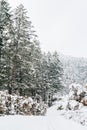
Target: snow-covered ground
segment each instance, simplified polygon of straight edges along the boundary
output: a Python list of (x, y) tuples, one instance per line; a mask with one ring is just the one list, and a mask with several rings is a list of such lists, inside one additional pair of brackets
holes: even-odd
[[(5, 114), (1, 114), (6, 116), (1, 116), (0, 117), (0, 130), (66, 130), (64, 129), (71, 130), (75, 130), (77, 129), (82, 130), (86, 130), (87, 128), (87, 93), (87, 88), (83, 88), (81, 85), (77, 84), (71, 84), (70, 86), (70, 90), (69, 94), (61, 97), (58, 97), (56, 102), (53, 103), (55, 104), (51, 107), (47, 109), (47, 112), (45, 116), (32, 116), (32, 113), (30, 117), (28, 114), (20, 115), (8, 115), (7, 117)], [(4, 97), (5, 97), (1, 91), (1, 94), (3, 98), (1, 98), (2, 100), (0, 109), (3, 110), (4, 107), (1, 107), (5, 105), (3, 105)], [(20, 105), (21, 104), (21, 100), (18, 101), (20, 101)], [(25, 97), (24, 99), (23, 101), (25, 101)], [(12, 100), (10, 101), (14, 101), (16, 100)], [(14, 97), (10, 98), (13, 99), (13, 98)], [(14, 102), (11, 103), (14, 104)], [(41, 106), (43, 106), (42, 103)], [(19, 114), (21, 113), (16, 113)], [(28, 116), (23, 116), (26, 115)]]
[(77, 124), (80, 124), (87, 127), (87, 106), (83, 106), (81, 109), (75, 110), (57, 110), (58, 108), (58, 102), (57, 104), (50, 108), (48, 110), (46, 115), (51, 117), (52, 115), (52, 117), (55, 116), (56, 117), (57, 116), (61, 116), (66, 119), (69, 120), (74, 121), (72, 122), (77, 122)]
[(48, 109), (46, 116), (20, 116), (22, 115), (18, 116), (20, 115), (15, 116), (17, 115), (13, 116), (4, 116), (2, 117), (1, 115), (0, 120), (0, 130), (66, 130), (64, 129), (69, 130), (77, 130), (75, 129), (83, 130), (87, 130), (87, 127), (85, 126), (83, 126), (71, 120), (66, 119), (62, 116), (60, 116), (56, 108), (57, 108), (57, 105), (54, 106)]

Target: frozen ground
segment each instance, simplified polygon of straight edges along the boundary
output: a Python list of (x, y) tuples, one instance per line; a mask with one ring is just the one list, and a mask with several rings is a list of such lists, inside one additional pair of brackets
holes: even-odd
[(71, 120), (65, 119), (62, 115), (61, 117), (56, 109), (57, 107), (56, 105), (48, 109), (46, 116), (17, 116), (19, 115), (15, 116), (4, 116), (2, 117), (1, 115), (0, 120), (0, 130), (77, 130), (75, 129), (83, 130), (87, 130), (87, 127), (85, 126), (83, 126)]
[[(67, 110), (65, 109), (61, 110), (57, 110), (60, 103), (58, 102), (57, 101), (56, 105), (52, 106), (54, 107), (49, 108), (46, 115), (49, 116), (53, 116), (51, 117), (56, 116), (54, 117), (59, 116), (61, 116), (66, 119), (76, 122), (82, 125), (87, 127), (87, 106), (83, 106), (79, 109), (75, 110)], [(65, 101), (64, 104), (66, 104)]]

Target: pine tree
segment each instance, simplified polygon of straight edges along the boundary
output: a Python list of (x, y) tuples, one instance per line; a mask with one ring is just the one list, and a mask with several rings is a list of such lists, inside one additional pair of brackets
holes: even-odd
[(62, 87), (62, 76), (63, 72), (62, 65), (59, 59), (59, 57), (57, 53), (57, 52), (52, 53), (54, 54), (48, 53), (48, 62), (49, 66), (48, 71), (48, 77), (50, 85), (50, 89), (53, 89), (53, 91), (57, 91), (62, 89), (63, 85)]
[(47, 101), (48, 95), (48, 91), (50, 87), (48, 76), (48, 66), (49, 68), (48, 64), (47, 55), (45, 53), (42, 55), (41, 66), (41, 83), (42, 89), (41, 87), (42, 93), (42, 97), (45, 102)]
[(7, 87), (9, 83), (7, 82), (9, 82), (10, 72), (10, 65), (9, 61), (10, 63), (9, 59), (10, 57), (8, 49), (10, 45), (11, 41), (10, 39), (11, 35), (10, 36), (11, 32), (12, 22), (11, 17), (13, 16), (11, 15), (9, 3), (5, 0), (1, 0), (0, 3), (0, 87), (3, 88)]
[(34, 75), (35, 73), (34, 78), (35, 79), (33, 79), (35, 84), (35, 88), (38, 89), (38, 92), (41, 88), (41, 60), (42, 56), (40, 47), (39, 42), (37, 39), (34, 39), (34, 44), (33, 57), (33, 62), (32, 60), (33, 64), (33, 67), (35, 71)]
[(15, 11), (14, 18), (14, 25), (15, 35), (14, 46), (15, 50), (14, 48), (13, 66), (13, 71), (12, 75), (13, 79), (13, 84), (14, 88), (20, 89), (21, 88), (25, 90), (31, 88), (35, 87), (35, 83), (33, 82), (36, 82), (32, 80), (34, 80), (35, 71), (34, 64), (35, 61), (33, 60), (36, 55), (34, 54), (35, 52), (35, 45), (36, 47), (34, 40), (36, 37), (36, 35), (34, 33), (32, 23), (29, 19), (28, 15), (27, 17), (27, 12), (23, 5), (22, 4), (18, 6)]

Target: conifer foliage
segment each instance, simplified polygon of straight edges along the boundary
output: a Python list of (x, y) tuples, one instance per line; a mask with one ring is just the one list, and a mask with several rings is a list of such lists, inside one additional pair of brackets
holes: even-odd
[(42, 54), (39, 41), (29, 17), (27, 11), (21, 3), (19, 6), (14, 10), (16, 11), (11, 12), (9, 4), (6, 0), (0, 0), (0, 89), (7, 89), (9, 92), (9, 94), (15, 93), (19, 93), (21, 95), (29, 95), (34, 96), (37, 94), (41, 95), (44, 101), (47, 100), (47, 94), (50, 92), (60, 90), (63, 88), (62, 83), (62, 66), (58, 55), (56, 51), (54, 54), (49, 53), (47, 54)]
[(9, 80), (9, 76), (11, 76), (7, 74), (10, 74), (10, 56), (9, 51), (11, 50), (9, 50), (11, 38), (11, 26), (12, 22), (11, 18), (10, 7), (8, 3), (4, 0), (1, 0), (0, 3), (0, 87), (3, 87), (1, 86), (5, 87), (6, 85), (7, 83), (8, 85)]

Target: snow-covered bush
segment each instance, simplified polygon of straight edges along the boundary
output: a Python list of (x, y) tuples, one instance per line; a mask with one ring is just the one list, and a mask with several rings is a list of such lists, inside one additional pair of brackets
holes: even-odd
[(69, 94), (66, 95), (58, 99), (61, 99), (56, 101), (58, 101), (57, 106), (57, 110), (61, 110), (62, 111), (57, 111), (66, 118), (68, 119), (72, 119), (77, 122), (83, 125), (86, 125), (87, 127), (87, 113), (86, 115), (87, 111), (87, 84), (85, 87), (80, 85), (81, 84), (71, 84), (69, 87)]
[(41, 100), (38, 104), (36, 100), (35, 102), (31, 97), (27, 97), (26, 95), (26, 97), (15, 95), (11, 95), (7, 93), (9, 92), (5, 91), (0, 91), (0, 114), (3, 115), (1, 114), (13, 115), (17, 114), (26, 115), (44, 115), (46, 113), (46, 109), (48, 108), (46, 106)]
[(87, 88), (82, 86), (83, 85), (73, 83), (73, 85), (72, 83), (69, 87), (69, 94), (67, 96), (63, 96), (59, 102), (58, 103), (58, 110), (76, 110), (80, 109), (83, 105), (87, 106), (87, 95), (86, 97), (87, 93)]
[(80, 102), (82, 100), (86, 93), (86, 88), (79, 84), (76, 84), (74, 83), (70, 85), (69, 88), (70, 92), (69, 93), (69, 99), (75, 100)]
[(64, 98), (58, 102), (58, 110), (76, 110), (80, 109), (83, 105), (80, 103), (74, 100), (70, 100), (69, 98), (65, 97), (66, 98), (62, 97)]

